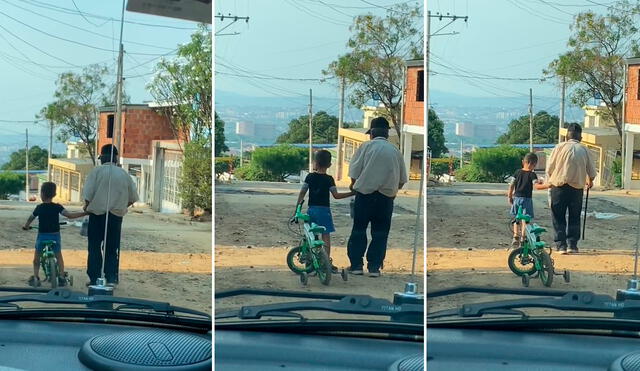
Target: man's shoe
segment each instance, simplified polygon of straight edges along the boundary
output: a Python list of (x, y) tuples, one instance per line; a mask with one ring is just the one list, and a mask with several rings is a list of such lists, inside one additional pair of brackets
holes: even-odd
[(381, 272), (379, 268), (375, 268), (377, 269), (369, 269), (369, 277), (379, 277), (381, 276)]
[(565, 254), (567, 254), (567, 247), (562, 245), (557, 247), (557, 252), (564, 255)]
[(349, 273), (353, 275), (363, 275), (364, 273), (362, 268), (356, 267), (350, 267), (347, 269), (348, 273)]
[(571, 254), (575, 254), (579, 253), (579, 250), (577, 246), (570, 246), (568, 250), (568, 253)]

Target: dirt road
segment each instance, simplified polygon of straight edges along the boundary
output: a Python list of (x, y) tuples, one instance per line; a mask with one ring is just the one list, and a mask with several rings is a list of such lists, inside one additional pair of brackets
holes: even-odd
[[(300, 241), (288, 228), (288, 221), (294, 209), (299, 186), (283, 186), (279, 188), (247, 186), (240, 184), (216, 187), (215, 244), (215, 291), (244, 287), (361, 294), (391, 299), (394, 292), (401, 291), (410, 277), (416, 214), (417, 197), (397, 197), (383, 275), (378, 278), (351, 276), (346, 283), (337, 275), (333, 276), (330, 286), (324, 286), (314, 277), (310, 277), (308, 287), (302, 286), (297, 276), (287, 269), (285, 258), (288, 250)], [(336, 265), (347, 268), (346, 245), (351, 227), (348, 200), (331, 200), (336, 232), (332, 237), (332, 256)], [(241, 297), (216, 301), (216, 311), (247, 304), (275, 302), (268, 298)], [(422, 255), (418, 255), (416, 264), (419, 271), (418, 282), (422, 283)], [(421, 232), (417, 243), (422, 246)]]
[[(211, 294), (212, 290), (211, 275), (211, 223), (190, 222), (181, 216), (168, 216), (155, 214), (146, 209), (135, 209), (124, 218), (121, 250), (120, 283), (114, 294), (121, 296), (134, 297), (162, 301), (204, 311), (211, 312)], [(26, 281), (32, 273), (33, 246), (37, 231), (24, 231), (20, 229), (35, 206), (22, 203), (2, 202), (0, 206), (0, 286), (26, 286)], [(63, 254), (68, 272), (74, 277), (74, 290), (86, 291), (85, 284), (88, 280), (86, 273), (86, 238), (79, 235), (79, 227), (72, 224), (61, 227)], [(69, 206), (68, 210), (75, 210), (74, 206)]]
[[(507, 265), (508, 250), (511, 237), (505, 186), (502, 190), (494, 185), (460, 185), (432, 188), (428, 189), (427, 224), (428, 236), (427, 253), (428, 291), (465, 285), (522, 288), (520, 279), (510, 272)], [(553, 288), (595, 291), (599, 293), (614, 295), (617, 288), (624, 288), (633, 271), (633, 251), (637, 235), (637, 198), (603, 192), (591, 192), (589, 203), (589, 211), (620, 214), (618, 218), (607, 220), (588, 217), (585, 240), (580, 242), (580, 254), (564, 256), (552, 253), (558, 272), (568, 268), (571, 272), (571, 283), (565, 283), (559, 275), (554, 282)], [(553, 230), (545, 192), (536, 192), (534, 196), (534, 207), (537, 223), (549, 230), (542, 237), (547, 242), (553, 244)], [(465, 302), (497, 300), (507, 297), (482, 294), (469, 294), (428, 301), (429, 311), (451, 307)], [(531, 287), (542, 288), (541, 280), (531, 280)]]

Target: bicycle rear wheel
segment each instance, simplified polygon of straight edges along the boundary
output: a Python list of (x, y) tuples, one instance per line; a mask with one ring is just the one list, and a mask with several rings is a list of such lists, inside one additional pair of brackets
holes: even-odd
[(544, 286), (549, 287), (552, 285), (554, 274), (554, 269), (552, 261), (549, 255), (546, 251), (542, 251), (539, 256), (541, 267), (539, 271), (539, 275), (542, 282)]
[(47, 264), (49, 268), (49, 278), (51, 285), (54, 289), (58, 287), (58, 268), (56, 260), (53, 258), (49, 258)]
[(324, 247), (320, 247), (316, 253), (314, 254), (317, 260), (319, 267), (317, 270), (318, 277), (323, 285), (329, 285), (331, 279), (332, 273), (331, 266), (331, 262), (327, 253)]

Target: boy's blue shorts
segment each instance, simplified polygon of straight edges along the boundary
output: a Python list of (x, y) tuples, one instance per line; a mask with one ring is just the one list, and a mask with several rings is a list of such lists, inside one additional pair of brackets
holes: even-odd
[(529, 215), (533, 220), (534, 216), (533, 203), (533, 198), (515, 197), (514, 198), (513, 204), (510, 211), (510, 215), (515, 218), (518, 212), (518, 208), (522, 206), (523, 213)]
[(331, 211), (330, 207), (318, 206), (310, 206), (308, 209), (308, 213), (310, 217), (312, 222), (316, 223), (317, 225), (325, 227), (325, 234), (327, 234), (335, 232), (335, 228), (333, 222)]
[(61, 238), (60, 233), (39, 233), (37, 236), (35, 247), (38, 254), (42, 253), (44, 247), (43, 243), (46, 241), (54, 241), (53, 249), (52, 249), (54, 253), (61, 253)]

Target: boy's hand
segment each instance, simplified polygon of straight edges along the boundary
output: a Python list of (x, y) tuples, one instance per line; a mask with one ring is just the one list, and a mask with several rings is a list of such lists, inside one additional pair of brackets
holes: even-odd
[(508, 196), (508, 201), (510, 205), (513, 205), (514, 201), (513, 197), (512, 196)]
[(31, 227), (24, 225), (26, 226), (22, 226), (22, 229), (25, 230), (29, 230), (30, 228)]

